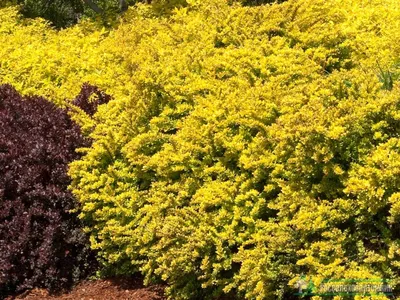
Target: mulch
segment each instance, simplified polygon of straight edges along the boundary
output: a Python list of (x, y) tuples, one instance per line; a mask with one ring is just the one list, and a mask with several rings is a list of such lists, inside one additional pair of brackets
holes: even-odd
[(86, 281), (79, 284), (69, 292), (57, 295), (50, 295), (45, 289), (35, 289), (13, 297), (6, 298), (6, 300), (15, 300), (19, 299), (30, 300), (112, 300), (116, 299), (121, 300), (162, 300), (167, 299), (164, 295), (165, 286), (161, 285), (155, 285), (147, 287), (143, 286), (143, 282), (142, 278), (124, 278), (122, 279), (116, 279), (100, 280)]

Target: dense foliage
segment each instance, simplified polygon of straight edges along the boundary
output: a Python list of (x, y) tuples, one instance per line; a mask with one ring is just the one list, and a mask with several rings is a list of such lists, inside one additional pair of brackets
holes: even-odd
[[(94, 255), (88, 247), (88, 236), (83, 233), (81, 221), (77, 217), (75, 200), (67, 188), (70, 182), (67, 173), (67, 164), (81, 156), (75, 149), (89, 145), (88, 139), (83, 137), (78, 126), (71, 120), (66, 111), (60, 109), (41, 97), (32, 97), (22, 98), (10, 85), (0, 85), (0, 298), (9, 293), (35, 287), (46, 287), (53, 290), (65, 288), (94, 271), (96, 266)], [(95, 92), (99, 93), (95, 88), (85, 85), (75, 102), (86, 110), (95, 108), (98, 103), (88, 101), (90, 96)]]
[[(3, 0), (0, 4), (0, 8), (13, 5), (19, 5), (21, 13), (26, 17), (31, 18), (40, 17), (49, 21), (51, 25), (57, 28), (62, 28), (70, 26), (77, 23), (83, 18), (89, 17), (95, 19), (101, 20), (104, 25), (108, 26), (113, 24), (116, 17), (125, 12), (128, 8), (136, 3), (145, 3), (152, 4), (162, 12), (169, 12), (171, 7), (180, 7), (188, 5), (186, 0), (100, 0), (54, 0), (50, 1), (46, 0)], [(235, 0), (247, 5), (258, 5), (276, 2), (282, 2), (286, 0)]]
[(172, 299), (205, 299), (225, 293), (239, 294), (247, 299), (287, 299), (292, 292), (291, 286), (302, 273), (312, 277), (317, 285), (323, 278), (391, 278), (395, 287), (399, 284), (400, 252), (399, 218), (400, 98), (399, 72), (400, 2), (393, 0), (290, 0), (281, 4), (247, 7), (219, 0), (192, 1), (178, 10), (170, 1), (171, 14), (160, 17), (160, 6), (141, 4), (129, 9), (118, 28), (108, 31), (86, 22), (56, 33), (41, 20), (22, 23), (14, 8), (2, 9), (0, 16), (0, 82), (12, 82), (23, 94), (38, 93), (66, 106), (64, 98), (71, 98), (83, 81), (95, 84), (115, 98), (90, 118), (81, 110), (75, 117), (94, 141), (83, 157), (71, 164), (72, 191), (82, 204), (81, 215), (89, 230), (92, 248), (97, 249), (107, 271), (119, 274), (144, 273), (148, 282), (162, 280), (169, 284), (168, 292)]
[(102, 19), (103, 23), (111, 20), (111, 18), (126, 10), (128, 6), (134, 4), (136, 0), (54, 0), (50, 1), (46, 0), (2, 0), (0, 7), (12, 6), (18, 5), (23, 16), (29, 18), (34, 18), (39, 17), (47, 20), (56, 28), (61, 28), (73, 25), (83, 18), (88, 17), (94, 17)]
[(64, 27), (76, 23), (84, 11), (84, 6), (82, 0), (55, 0), (51, 1), (25, 0), (21, 0), (17, 1), (21, 6), (21, 11), (24, 15), (26, 17), (30, 18), (41, 17), (50, 21), (53, 26), (57, 27)]

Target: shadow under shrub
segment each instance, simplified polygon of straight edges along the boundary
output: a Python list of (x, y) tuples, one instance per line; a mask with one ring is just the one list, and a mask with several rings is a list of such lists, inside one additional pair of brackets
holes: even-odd
[[(66, 110), (62, 110), (42, 97), (22, 97), (9, 85), (0, 85), (0, 298), (12, 293), (35, 287), (47, 288), (54, 292), (69, 287), (78, 280), (86, 277), (97, 268), (95, 256), (88, 246), (88, 238), (82, 230), (81, 222), (74, 211), (76, 202), (67, 188), (70, 182), (67, 172), (68, 164), (81, 156), (76, 152), (77, 148), (88, 146), (90, 141), (82, 135), (79, 126), (70, 119)], [(90, 95), (84, 94), (86, 89), (94, 90), (85, 85), (82, 92), (80, 104), (85, 103)]]

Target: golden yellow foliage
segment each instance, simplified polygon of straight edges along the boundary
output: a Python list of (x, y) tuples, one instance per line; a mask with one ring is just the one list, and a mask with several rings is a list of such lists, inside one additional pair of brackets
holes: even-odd
[(91, 121), (93, 144), (83, 159), (72, 164), (70, 171), (73, 192), (82, 204), (82, 218), (87, 222), (93, 248), (98, 249), (105, 265), (120, 275), (143, 271), (147, 281), (164, 280), (169, 284), (168, 292), (172, 299), (204, 299), (224, 293), (237, 293), (248, 299), (285, 299), (292, 291), (288, 284), (304, 273), (318, 280), (325, 278), (398, 278), (400, 253), (399, 153), (400, 107), (399, 63), (400, 51), (400, 3), (396, 0), (290, 0), (282, 4), (246, 7), (219, 0), (189, 1), (187, 7), (176, 9), (169, 17), (157, 17), (151, 6), (143, 5), (130, 9), (115, 29), (106, 32), (87, 22), (55, 33), (41, 20), (22, 22), (13, 9), (0, 10), (0, 77), (0, 81), (14, 84), (20, 92), (45, 95), (60, 104), (77, 93), (83, 81), (95, 84), (115, 98), (108, 105), (102, 106)]

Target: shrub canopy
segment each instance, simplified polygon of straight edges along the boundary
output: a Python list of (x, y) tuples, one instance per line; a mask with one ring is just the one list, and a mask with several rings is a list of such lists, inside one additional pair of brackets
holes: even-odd
[[(66, 111), (58, 108), (53, 104), (41, 97), (22, 97), (9, 85), (0, 85), (0, 295), (5, 296), (9, 293), (35, 287), (44, 287), (54, 290), (65, 289), (97, 269), (94, 254), (89, 248), (87, 235), (83, 233), (81, 221), (77, 218), (76, 202), (68, 188), (70, 181), (67, 173), (68, 163), (82, 156), (75, 149), (89, 145), (89, 140), (82, 136), (80, 128), (71, 120)], [(85, 85), (75, 103), (85, 110), (93, 110), (98, 103), (88, 101), (89, 96), (98, 91), (93, 87)]]
[(21, 92), (52, 96), (59, 105), (85, 81), (96, 84), (116, 99), (102, 107), (86, 125), (94, 142), (83, 158), (72, 163), (70, 171), (73, 192), (82, 204), (81, 216), (89, 226), (92, 247), (98, 250), (105, 265), (116, 274), (145, 273), (147, 282), (164, 279), (169, 285), (168, 292), (173, 299), (205, 298), (229, 292), (238, 293), (249, 299), (287, 298), (292, 291), (290, 286), (302, 273), (312, 277), (316, 285), (324, 278), (393, 278), (395, 287), (398, 280), (400, 247), (399, 236), (399, 109), (400, 3), (393, 0), (290, 0), (282, 4), (246, 7), (217, 0), (189, 1), (187, 7), (174, 10), (170, 16), (158, 17), (154, 6), (140, 5), (129, 10), (117, 28), (110, 31), (101, 30), (88, 23), (55, 33), (39, 20), (25, 25), (16, 25), (18, 18), (13, 9), (1, 10), (0, 41), (8, 41), (0, 51), (0, 80), (14, 83)]

